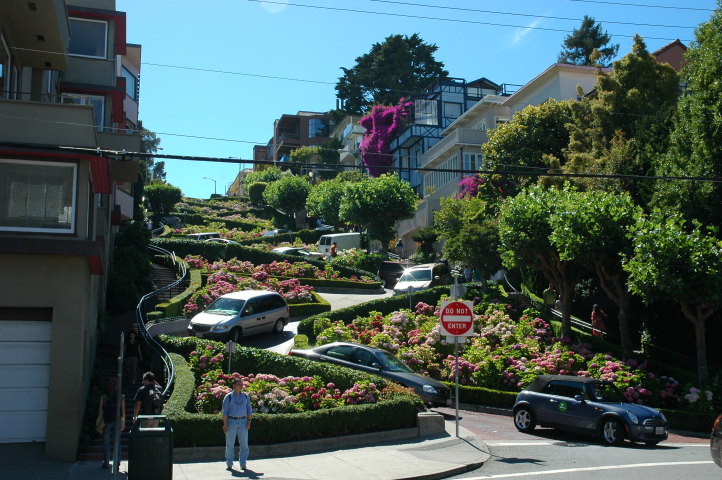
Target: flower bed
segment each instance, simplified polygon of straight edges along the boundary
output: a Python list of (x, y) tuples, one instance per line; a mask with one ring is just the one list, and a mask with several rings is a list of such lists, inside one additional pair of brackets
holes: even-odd
[[(682, 385), (674, 378), (658, 375), (648, 370), (647, 362), (642, 359), (619, 360), (608, 353), (593, 352), (589, 343), (570, 344), (555, 336), (549, 324), (530, 310), (520, 313), (510, 305), (479, 301), (475, 299), (474, 335), (461, 347), (458, 370), (460, 384), (518, 392), (540, 374), (565, 374), (592, 377), (611, 381), (619, 387), (628, 401), (667, 408), (706, 413), (720, 407), (714, 403), (716, 398), (712, 390), (702, 390), (691, 384)], [(350, 322), (338, 321), (334, 322), (325, 317), (315, 318), (313, 330), (319, 344), (341, 341), (349, 341), (373, 345), (391, 351), (416, 371), (441, 380), (454, 381), (455, 365), (452, 345), (446, 343), (439, 335), (438, 307), (420, 303), (411, 311), (405, 309), (382, 315), (377, 312), (357, 317)]]

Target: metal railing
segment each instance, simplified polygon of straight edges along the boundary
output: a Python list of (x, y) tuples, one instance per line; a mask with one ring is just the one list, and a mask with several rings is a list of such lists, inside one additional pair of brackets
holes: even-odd
[(158, 296), (162, 293), (176, 289), (182, 286), (185, 281), (188, 274), (184, 262), (177, 262), (175, 254), (157, 246), (149, 244), (148, 248), (152, 253), (167, 255), (173, 260), (173, 263), (179, 271), (179, 278), (174, 282), (159, 289), (144, 295), (140, 300), (136, 309), (136, 318), (141, 336), (152, 350), (156, 353), (162, 362), (166, 381), (163, 393), (164, 397), (168, 394), (174, 382), (175, 376), (175, 369), (168, 353), (159, 342), (149, 334), (147, 329), (148, 325), (146, 315), (148, 310), (156, 305)]
[[(523, 297), (533, 306), (543, 311), (547, 311), (560, 322), (562, 319), (562, 312), (556, 309), (548, 307), (542, 303), (514, 287), (509, 280), (506, 275), (504, 277), (505, 281), (515, 294), (515, 295)], [(584, 330), (592, 331), (591, 323), (582, 320), (577, 317), (570, 315), (570, 320), (572, 325)]]

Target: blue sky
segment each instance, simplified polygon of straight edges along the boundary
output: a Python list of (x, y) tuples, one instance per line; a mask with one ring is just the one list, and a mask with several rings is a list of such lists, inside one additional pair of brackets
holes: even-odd
[[(426, 42), (437, 45), (436, 58), (444, 63), (451, 76), (472, 80), (485, 77), (497, 83), (524, 84), (555, 62), (565, 36), (580, 25), (583, 15), (593, 16), (612, 37), (613, 43), (620, 43), (619, 58), (630, 51), (633, 34), (643, 35), (650, 53), (678, 37), (687, 44), (694, 38), (694, 27), (709, 19), (715, 0), (622, 0), (616, 1), (566, 0), (486, 2), (471, 0), (278, 0), (268, 1), (254, 0), (116, 0), (116, 9), (127, 12), (127, 42), (143, 45), (140, 96), (140, 117), (145, 127), (159, 134), (163, 154), (251, 159), (253, 144), (266, 144), (272, 135), (273, 121), (285, 113), (293, 114), (300, 110), (325, 111), (335, 108), (335, 84), (341, 74), (340, 67), (353, 67), (356, 57), (369, 51), (373, 43), (382, 42), (388, 35), (418, 33)], [(215, 191), (223, 194), (239, 170), (239, 165), (170, 160), (166, 161), (167, 181), (181, 188), (186, 196), (206, 198)], [(443, 8), (423, 7), (435, 4)]]

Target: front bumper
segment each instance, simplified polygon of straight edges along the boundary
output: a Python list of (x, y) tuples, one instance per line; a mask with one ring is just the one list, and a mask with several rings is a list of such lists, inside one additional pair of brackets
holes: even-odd
[(668, 425), (629, 425), (627, 428), (630, 441), (635, 442), (658, 442), (667, 440), (668, 436)]
[(187, 327), (187, 332), (189, 336), (194, 336), (200, 338), (209, 339), (219, 341), (226, 341), (228, 337), (229, 333), (227, 332), (219, 332), (201, 331), (197, 331), (192, 328), (192, 326)]

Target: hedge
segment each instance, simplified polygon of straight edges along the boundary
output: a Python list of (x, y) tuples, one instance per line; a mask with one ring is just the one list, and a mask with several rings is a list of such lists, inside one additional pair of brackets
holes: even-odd
[[(413, 394), (371, 404), (290, 414), (254, 414), (254, 428), (249, 431), (249, 443), (254, 445), (279, 443), (331, 436), (415, 427), (418, 398)], [(193, 350), (203, 349), (209, 341), (191, 337), (185, 338), (163, 336), (159, 337), (166, 349), (184, 353), (171, 355), (177, 373), (173, 393), (165, 406), (164, 411), (174, 429), (174, 446), (219, 446), (225, 443), (221, 415), (190, 413), (187, 407), (191, 406), (194, 393), (194, 377), (182, 354), (187, 356)], [(373, 380), (381, 390), (387, 384), (385, 379), (346, 368), (268, 352), (250, 348), (240, 348), (232, 357), (232, 370), (245, 375), (262, 372), (282, 377), (289, 376), (316, 376), (333, 383), (341, 390), (349, 388), (359, 380)]]
[(290, 314), (291, 317), (308, 316), (330, 311), (331, 307), (330, 303), (315, 292), (311, 292), (316, 302), (312, 303), (294, 304), (289, 304)]
[(197, 269), (188, 270), (188, 273), (190, 280), (189, 286), (181, 293), (170, 299), (166, 302), (160, 303), (155, 306), (156, 311), (148, 313), (148, 319), (167, 318), (181, 316), (183, 315), (183, 308), (192, 294), (202, 287), (201, 278), (201, 271)]
[[(183, 259), (186, 255), (200, 255), (212, 262), (217, 260), (235, 258), (242, 261), (249, 261), (257, 265), (287, 260), (293, 262), (300, 261), (299, 257), (272, 252), (236, 244), (226, 244), (185, 239), (170, 238), (172, 239), (159, 238), (151, 240), (151, 243), (174, 253)], [(343, 277), (360, 276), (367, 276), (380, 283), (379, 277), (373, 273), (341, 265), (333, 265), (334, 270), (339, 272)], [(303, 260), (321, 269), (325, 269), (329, 265), (322, 260)]]

